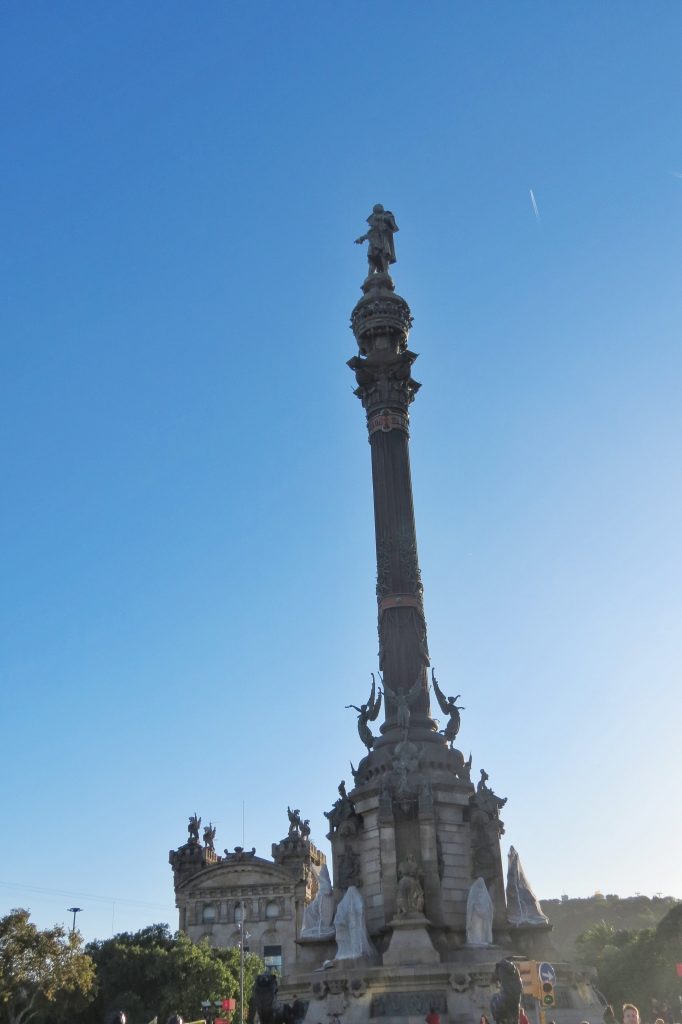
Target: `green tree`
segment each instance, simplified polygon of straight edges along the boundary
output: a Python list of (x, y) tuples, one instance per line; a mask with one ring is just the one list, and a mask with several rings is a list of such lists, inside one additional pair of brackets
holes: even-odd
[(676, 964), (682, 961), (682, 904), (676, 904), (660, 921), (655, 928), (636, 931), (616, 930), (602, 922), (581, 935), (575, 944), (581, 961), (597, 968), (600, 988), (615, 1008), (626, 1002), (633, 1002), (639, 1007), (644, 1019), (657, 1016), (666, 1004), (675, 1019), (679, 1019), (682, 985), (676, 975)]
[(84, 1003), (94, 987), (95, 971), (92, 959), (81, 950), (81, 936), (76, 932), (68, 934), (61, 925), (41, 931), (30, 920), (30, 912), (24, 909), (15, 909), (0, 920), (0, 1020), (5, 1024), (26, 1024), (35, 1018), (46, 1021), (56, 1012), (63, 1014)]
[[(86, 949), (96, 965), (97, 979), (97, 994), (92, 1004), (76, 1016), (77, 1024), (102, 1024), (108, 1012), (114, 1009), (125, 1009), (131, 1024), (144, 1024), (155, 1017), (163, 1024), (169, 1014), (177, 1010), (185, 1019), (193, 1020), (201, 1016), (201, 1002), (206, 999), (239, 998), (239, 949), (212, 949), (206, 942), (194, 943), (182, 932), (173, 937), (166, 925), (154, 925), (135, 933), (122, 933), (106, 940), (90, 943)], [(245, 959), (245, 992), (248, 999), (255, 976), (263, 967), (261, 959), (248, 953)]]

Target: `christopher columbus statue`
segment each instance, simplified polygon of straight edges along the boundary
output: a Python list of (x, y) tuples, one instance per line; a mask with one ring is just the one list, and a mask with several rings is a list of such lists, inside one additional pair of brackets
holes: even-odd
[(399, 229), (391, 212), (384, 209), (381, 204), (376, 204), (366, 222), (370, 225), (368, 232), (355, 240), (355, 244), (361, 244), (368, 240), (368, 251), (369, 275), (373, 273), (388, 273), (389, 265), (396, 263), (395, 249), (393, 236)]

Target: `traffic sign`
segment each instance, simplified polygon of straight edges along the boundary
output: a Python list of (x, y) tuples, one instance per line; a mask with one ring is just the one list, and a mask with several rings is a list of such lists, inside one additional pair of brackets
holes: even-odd
[(538, 971), (541, 982), (549, 982), (554, 985), (556, 982), (556, 974), (552, 965), (546, 961), (539, 964)]
[(552, 965), (546, 961), (539, 964), (538, 971), (541, 987), (541, 1002), (543, 1007), (552, 1007), (556, 1005), (554, 987), (556, 983), (556, 973)]

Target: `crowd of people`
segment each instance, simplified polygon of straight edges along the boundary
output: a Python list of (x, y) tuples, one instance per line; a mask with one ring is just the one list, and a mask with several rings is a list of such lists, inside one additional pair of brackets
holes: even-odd
[[(652, 1000), (651, 1024), (674, 1024), (674, 1019), (667, 1004), (662, 1004)], [(639, 1008), (632, 1003), (625, 1003), (622, 1008), (622, 1024), (642, 1024)], [(617, 1019), (612, 1006), (607, 1004), (603, 1014), (603, 1024), (617, 1024)], [(441, 1024), (440, 1015), (433, 1007), (425, 1018), (425, 1024)], [(519, 1010), (519, 1024), (530, 1024), (529, 1019), (522, 1006)], [(482, 1015), (478, 1024), (492, 1024), (486, 1015)], [(590, 1021), (583, 1020), (579, 1024), (590, 1024)], [(556, 1024), (555, 1020), (549, 1020), (546, 1024)]]

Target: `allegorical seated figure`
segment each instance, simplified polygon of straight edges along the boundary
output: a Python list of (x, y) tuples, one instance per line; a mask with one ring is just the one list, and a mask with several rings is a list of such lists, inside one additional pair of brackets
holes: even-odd
[(405, 860), (400, 862), (398, 869), (397, 906), (397, 912), (399, 916), (405, 916), (423, 913), (424, 903), (424, 892), (419, 879), (421, 872), (413, 852), (410, 852)]

